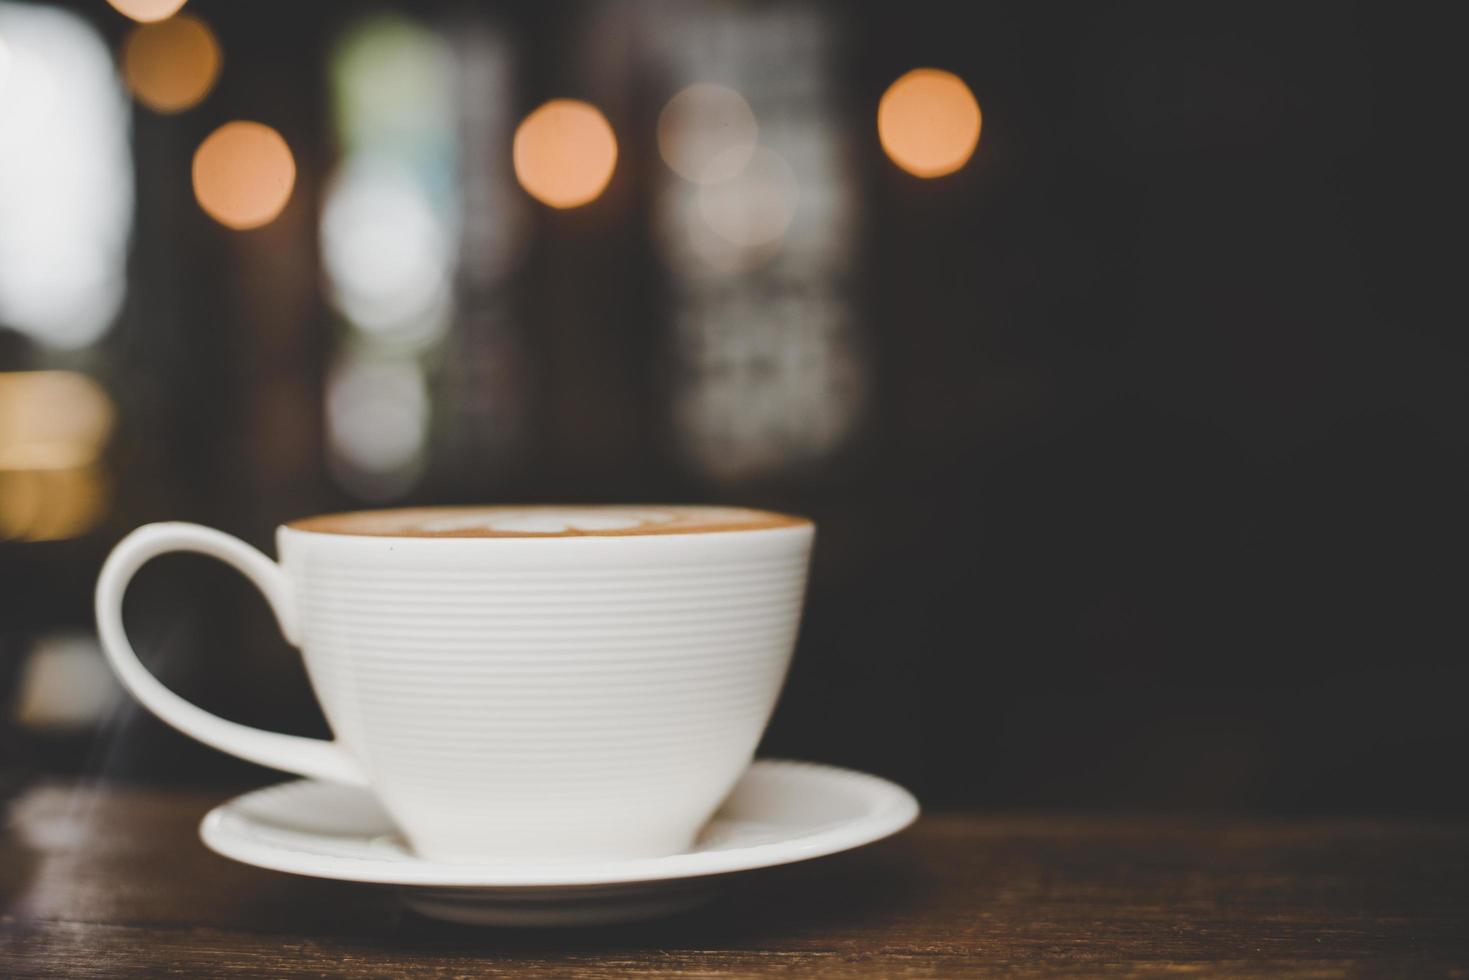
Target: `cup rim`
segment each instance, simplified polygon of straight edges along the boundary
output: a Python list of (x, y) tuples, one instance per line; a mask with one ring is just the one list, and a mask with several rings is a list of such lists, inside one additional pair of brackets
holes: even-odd
[[(756, 508), (698, 504), (614, 504), (592, 503), (542, 504), (507, 504), (423, 506), (367, 508), (300, 517), (282, 523), (278, 530), (331, 538), (428, 541), (471, 541), (494, 542), (517, 541), (578, 541), (676, 538), (755, 534), (814, 529), (814, 521), (804, 516)], [(644, 525), (628, 528), (593, 530), (566, 528), (556, 531), (534, 530), (499, 530), (488, 534), (478, 529), (455, 529), (431, 531), (396, 529), (342, 529), (323, 525), (345, 519), (374, 514), (412, 513), (445, 517), (495, 510), (523, 512), (541, 510), (572, 510), (577, 509), (642, 511), (657, 510), (738, 510), (750, 515), (748, 520), (725, 520), (702, 524), (672, 526)]]

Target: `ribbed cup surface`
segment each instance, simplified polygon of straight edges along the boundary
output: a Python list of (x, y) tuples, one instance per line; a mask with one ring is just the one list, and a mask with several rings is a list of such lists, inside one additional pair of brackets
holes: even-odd
[(640, 856), (672, 853), (685, 847), (747, 766), (777, 698), (797, 632), (813, 529), (802, 526), (749, 532), (582, 539), (395, 539), (282, 530), (279, 551), (294, 588), (298, 631), (310, 674), (337, 736), (362, 762), (379, 797), (420, 853), (441, 858)]

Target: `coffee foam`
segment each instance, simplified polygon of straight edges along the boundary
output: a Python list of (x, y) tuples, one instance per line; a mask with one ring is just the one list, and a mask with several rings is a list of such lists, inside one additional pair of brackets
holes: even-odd
[(809, 524), (808, 519), (778, 513), (744, 508), (681, 505), (510, 505), (502, 506), (436, 507), (360, 511), (310, 517), (287, 522), (290, 529), (319, 533), (370, 536), (411, 537), (492, 538), (630, 536), (708, 533), (760, 530)]

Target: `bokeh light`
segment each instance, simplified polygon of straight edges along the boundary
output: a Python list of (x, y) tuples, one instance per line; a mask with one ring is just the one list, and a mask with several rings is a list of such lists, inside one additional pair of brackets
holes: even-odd
[(0, 93), (3, 93), (10, 71), (12, 58), (7, 45), (3, 36), (0, 36)]
[[(711, 230), (722, 239), (741, 248), (757, 248), (777, 242), (785, 232), (794, 217), (798, 195), (798, 184), (793, 171), (784, 158), (770, 149), (761, 146), (754, 151), (736, 177), (716, 184), (707, 184), (699, 188), (699, 211)], [(723, 163), (717, 158), (710, 166), (721, 167)], [(737, 148), (727, 152), (738, 153)]]
[(106, 662), (95, 633), (87, 631), (68, 631), (40, 635), (34, 642), (15, 682), (13, 719), (20, 727), (46, 731), (69, 731), (81, 729), (106, 717), (122, 697), (121, 687)]
[(334, 128), (342, 156), (325, 189), (319, 235), (330, 300), (358, 332), (352, 342), (374, 345), (381, 354), (425, 349), (442, 336), (453, 314), (453, 278), (458, 252), (461, 199), (458, 174), (460, 160), (454, 54), (440, 34), (402, 15), (373, 14), (356, 23), (334, 46), (329, 64)]
[(699, 211), (699, 187), (678, 180), (661, 194), (655, 212), (660, 240), (665, 260), (680, 277), (691, 281), (723, 277), (746, 271), (768, 261), (778, 249), (778, 245), (761, 249), (741, 248), (715, 233)]
[(95, 29), (71, 11), (0, 0), (0, 31), (7, 52), (5, 78), (0, 87), (0, 322), (51, 348), (81, 348), (97, 340), (111, 326), (126, 293), (125, 265), (133, 211), (133, 165), (129, 137), (129, 103), (117, 77), (111, 54)]
[(105, 514), (109, 495), (109, 486), (98, 466), (14, 471), (0, 470), (0, 540), (51, 541), (78, 537), (94, 528)]
[(134, 20), (144, 23), (162, 21), (172, 16), (182, 8), (188, 0), (108, 0), (109, 4), (121, 13)]
[(442, 36), (407, 16), (377, 13), (356, 24), (334, 47), (329, 67), (334, 121), (340, 141), (348, 152), (431, 146), (437, 151), (440, 144), (450, 143), (455, 127), (453, 53)]
[(532, 196), (551, 207), (563, 209), (584, 205), (596, 199), (608, 184), (614, 171), (618, 154), (616, 140), (612, 127), (600, 111), (588, 103), (566, 99), (556, 99), (542, 105), (522, 121), (513, 138), (513, 160), (516, 176), (523, 188)]
[(98, 460), (113, 427), (115, 411), (111, 399), (97, 383), (85, 375), (68, 371), (0, 372), (0, 538), (32, 541), (53, 540), (77, 536), (94, 526), (105, 511), (108, 497), (107, 480)]
[(977, 145), (981, 128), (981, 111), (976, 99), (964, 81), (950, 72), (929, 68), (919, 68), (906, 73), (891, 85), (880, 100), (878, 111), (878, 132), (883, 149), (898, 166), (917, 177), (934, 178), (956, 172), (970, 159)]
[(446, 325), (451, 297), (450, 278), (455, 249), (451, 231), (439, 218), (425, 188), (408, 168), (372, 156), (349, 161), (330, 183), (320, 231), (323, 260), (334, 303), (356, 326), (373, 335), (416, 345), (430, 339)]
[(379, 501), (391, 500), (411, 488), (421, 469), (431, 411), (423, 369), (412, 359), (382, 358), (353, 353), (332, 368), (326, 383), (326, 425), (332, 465), (337, 480), (364, 500)]
[(257, 122), (233, 121), (218, 128), (200, 144), (193, 159), (193, 184), (199, 204), (211, 217), (228, 227), (239, 230), (253, 229), (269, 223), (279, 215), (291, 196), (296, 174), (294, 159), (286, 142), (274, 129)]
[(754, 153), (759, 131), (755, 115), (743, 97), (733, 89), (709, 83), (696, 83), (683, 89), (669, 101), (660, 114), (656, 131), (660, 153), (668, 166), (685, 179), (698, 183), (715, 183), (737, 177)]
[(196, 17), (182, 14), (159, 22), (141, 24), (134, 28), (125, 43), (122, 59), (123, 77), (134, 96), (150, 109), (165, 113), (179, 112), (198, 104), (212, 89), (220, 69), (220, 50), (217, 40), (208, 26)]
[(113, 425), (113, 410), (111, 400), (100, 386), (87, 376), (71, 371), (0, 372), (0, 469), (54, 468), (81, 465), (95, 460)]

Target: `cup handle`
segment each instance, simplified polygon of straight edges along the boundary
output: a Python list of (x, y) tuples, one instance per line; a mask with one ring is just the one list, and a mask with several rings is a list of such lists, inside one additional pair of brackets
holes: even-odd
[(104, 564), (96, 588), (95, 609), (102, 648), (125, 687), (156, 716), (180, 731), (212, 747), (254, 763), (308, 777), (355, 785), (367, 785), (367, 778), (358, 763), (338, 742), (263, 731), (218, 717), (181, 698), (158, 681), (139, 661), (126, 635), (122, 617), (122, 599), (133, 575), (152, 558), (173, 551), (193, 552), (214, 557), (238, 570), (264, 593), (286, 638), (295, 645), (298, 641), (290, 582), (278, 565), (256, 549), (222, 532), (190, 523), (168, 522), (145, 525), (132, 532), (117, 545)]

